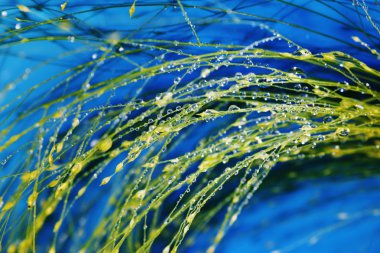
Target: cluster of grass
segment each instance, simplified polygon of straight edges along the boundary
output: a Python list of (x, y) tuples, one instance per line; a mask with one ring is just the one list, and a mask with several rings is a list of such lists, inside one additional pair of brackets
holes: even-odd
[[(245, 12), (243, 1), (233, 8), (177, 0), (173, 1), (150, 3), (136, 1), (126, 4), (86, 6), (67, 1), (55, 6), (35, 4), (4, 7), (0, 47), (3, 57), (36, 61), (35, 65), (2, 86), (0, 109), (0, 149), (2, 161), (0, 176), (0, 250), (11, 252), (63, 252), (65, 248), (81, 252), (148, 252), (155, 248), (167, 253), (196, 244), (195, 235), (214, 222), (215, 216), (222, 215), (218, 231), (207, 250), (212, 253), (272, 168), (279, 163), (316, 159), (326, 156), (338, 157), (358, 155), (374, 160), (380, 159), (380, 95), (378, 89), (380, 74), (379, 69), (340, 51), (312, 52), (270, 27), (267, 22), (288, 25), (302, 30), (302, 26)], [(350, 23), (344, 24), (365, 37), (339, 38), (340, 42), (376, 59), (379, 55), (375, 44), (362, 42), (366, 39), (379, 42), (378, 26), (365, 1), (359, 1), (350, 6), (340, 2), (341, 8), (351, 8), (373, 28), (372, 33)], [(144, 21), (130, 21), (132, 29), (111, 31), (86, 24), (79, 15), (107, 13), (108, 9), (119, 9), (138, 20), (140, 12), (158, 10), (152, 17), (139, 17)], [(215, 24), (226, 28), (249, 29), (258, 36), (246, 43), (230, 43), (227, 36), (208, 32), (210, 38), (204, 39), (198, 29), (213, 29)], [(181, 18), (179, 27), (185, 34), (178, 34), (176, 25), (166, 27), (164, 20), (175, 16), (161, 13), (173, 6), (177, 8), (175, 18)], [(194, 18), (186, 11), (190, 8), (207, 13), (207, 18)], [(14, 50), (38, 50), (31, 58), (17, 54)], [(296, 9), (313, 10), (284, 1), (273, 1)], [(335, 23), (334, 17), (319, 13)]]

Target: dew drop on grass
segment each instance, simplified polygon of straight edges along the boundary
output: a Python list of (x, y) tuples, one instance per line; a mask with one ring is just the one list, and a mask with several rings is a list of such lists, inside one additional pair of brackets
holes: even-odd
[(328, 123), (332, 121), (333, 120), (332, 116), (327, 116), (323, 118), (323, 122), (326, 123)]
[(239, 107), (235, 105), (231, 105), (228, 107), (228, 111), (236, 111), (240, 110), (240, 107)]
[(230, 224), (231, 225), (237, 220), (238, 216), (239, 215), (235, 214), (231, 217)]
[(211, 72), (210, 69), (206, 68), (202, 70), (201, 75), (202, 78), (206, 78), (210, 73)]
[(336, 131), (336, 133), (340, 136), (345, 137), (349, 135), (350, 133), (350, 129), (348, 128), (338, 128)]
[(79, 124), (80, 122), (78, 118), (75, 118), (72, 123), (72, 128), (76, 128)]
[(74, 43), (75, 41), (75, 37), (73, 36), (68, 36), (67, 39), (70, 43)]
[(162, 253), (169, 253), (170, 251), (170, 245), (166, 246), (163, 250)]
[(299, 91), (300, 90), (302, 89), (302, 85), (298, 83), (299, 84), (296, 84), (295, 83), (294, 88)]
[(235, 78), (238, 80), (242, 80), (244, 76), (243, 75), (241, 72), (237, 72), (236, 74), (235, 72)]
[(162, 107), (166, 105), (171, 102), (173, 95), (173, 93), (169, 92), (166, 93), (162, 96), (160, 96), (156, 97), (156, 104), (160, 107)]

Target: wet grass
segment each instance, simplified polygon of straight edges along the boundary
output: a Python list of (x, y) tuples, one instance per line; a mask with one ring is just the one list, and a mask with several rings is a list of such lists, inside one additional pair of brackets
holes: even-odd
[[(253, 11), (266, 3), (251, 4), (235, 1), (214, 4), (179, 0), (153, 3), (141, 1), (118, 4), (92, 4), (68, 1), (58, 4), (3, 5), (0, 46), (4, 69), (10, 66), (14, 69), (9, 80), (1, 86), (0, 121), (0, 149), (2, 161), (0, 176), (0, 246), (9, 252), (63, 252), (65, 248), (78, 252), (143, 252), (160, 250), (166, 253), (197, 245), (191, 238), (207, 226), (216, 226), (209, 221), (218, 216), (219, 229), (207, 251), (213, 252), (268, 174), (278, 164), (322, 159), (361, 156), (371, 164), (380, 158), (379, 57), (378, 49), (379, 37), (376, 15), (379, 11), (376, 3), (324, 1), (319, 3), (336, 14), (326, 14), (314, 8), (285, 1), (270, 1), (270, 4), (286, 6), (291, 10), (318, 16), (323, 20), (346, 27), (352, 35), (347, 37), (323, 33), (320, 29), (293, 23), (280, 15), (269, 17)], [(274, 25), (290, 27), (300, 33), (309, 32), (339, 44), (337, 48), (318, 51), (302, 47), (298, 41), (273, 29)], [(111, 18), (109, 10), (125, 13), (126, 26), (106, 27), (91, 17)], [(364, 24), (353, 24), (344, 14), (345, 10), (355, 13)], [(311, 172), (314, 177), (326, 176), (325, 170)], [(30, 68), (17, 67), (24, 60)], [(253, 39), (242, 37), (248, 30)]]

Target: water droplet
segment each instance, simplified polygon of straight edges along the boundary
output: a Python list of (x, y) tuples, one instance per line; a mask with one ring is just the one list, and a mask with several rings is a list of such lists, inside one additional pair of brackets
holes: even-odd
[(243, 74), (239, 72), (238, 71), (235, 75), (235, 77), (238, 81), (239, 80), (243, 79)]
[(340, 136), (345, 137), (349, 135), (350, 131), (350, 129), (348, 128), (338, 128), (336, 131), (336, 133)]
[(201, 73), (201, 77), (204, 78), (206, 78), (210, 73), (211, 72), (210, 69), (206, 69), (208, 68), (204, 69), (203, 69)]
[(73, 36), (68, 36), (67, 39), (70, 43), (74, 43), (75, 41), (75, 37)]
[(327, 116), (323, 118), (323, 123), (328, 123), (332, 121), (333, 120), (332, 116)]
[(302, 85), (298, 83), (299, 84), (295, 84), (294, 87), (296, 90), (301, 90), (302, 89)]
[(241, 109), (237, 106), (235, 105), (231, 105), (228, 107), (228, 111), (236, 111)]

